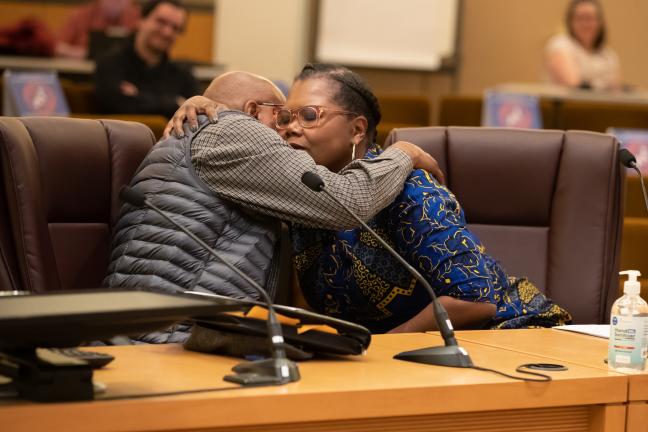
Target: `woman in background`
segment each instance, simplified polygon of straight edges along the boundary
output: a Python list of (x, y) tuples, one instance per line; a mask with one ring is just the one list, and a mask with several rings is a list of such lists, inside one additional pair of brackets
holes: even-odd
[(601, 5), (598, 0), (572, 0), (567, 10), (566, 17), (567, 34), (561, 34), (553, 37), (548, 43), (545, 49), (545, 62), (550, 80), (554, 83), (571, 87), (600, 90), (615, 90), (621, 88), (620, 68), (618, 56), (613, 50), (606, 46), (606, 28)]

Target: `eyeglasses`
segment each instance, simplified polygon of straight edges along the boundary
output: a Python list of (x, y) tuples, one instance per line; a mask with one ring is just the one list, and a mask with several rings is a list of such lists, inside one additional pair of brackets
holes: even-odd
[(358, 116), (360, 115), (354, 112), (325, 108), (327, 107), (312, 105), (314, 106), (305, 106), (291, 110), (287, 109), (280, 109), (276, 111), (275, 118), (275, 124), (278, 129), (287, 129), (295, 117), (302, 128), (314, 128), (318, 126), (322, 113), (340, 114), (352, 116)]
[(262, 106), (266, 106), (278, 108), (283, 107), (283, 104), (281, 103), (266, 102), (260, 101), (256, 101), (257, 104)]
[(284, 106), (283, 105), (282, 103), (265, 102), (261, 101), (254, 101), (260, 106), (264, 106), (271, 107), (273, 110), (273, 115), (276, 114), (277, 110), (278, 109)]

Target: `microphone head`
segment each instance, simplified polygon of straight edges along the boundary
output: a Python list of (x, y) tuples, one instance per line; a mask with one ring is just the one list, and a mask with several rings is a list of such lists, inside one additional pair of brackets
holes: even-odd
[(145, 195), (142, 193), (133, 189), (128, 186), (124, 185), (120, 190), (120, 194), (119, 195), (122, 200), (123, 201), (136, 207), (143, 207), (145, 204)]
[(636, 164), (636, 159), (634, 155), (628, 150), (624, 148), (619, 150), (619, 159), (622, 165), (628, 168), (634, 168)]
[(311, 189), (316, 192), (321, 192), (324, 188), (324, 182), (319, 175), (313, 172), (308, 171), (302, 175), (301, 180), (305, 185)]

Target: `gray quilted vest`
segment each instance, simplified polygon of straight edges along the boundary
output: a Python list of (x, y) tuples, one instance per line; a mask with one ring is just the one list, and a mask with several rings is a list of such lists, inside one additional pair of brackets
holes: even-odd
[[(190, 151), (191, 134), (186, 134), (184, 139), (169, 138), (157, 143), (145, 158), (131, 182), (131, 187), (145, 194), (148, 200), (166, 212), (172, 219), (190, 230), (247, 275), (267, 289), (270, 296), (274, 298), (278, 277), (278, 241), (280, 222), (274, 219), (250, 214), (234, 204), (217, 197), (198, 176), (192, 166)], [(170, 292), (180, 292), (184, 290), (208, 292), (238, 298), (260, 299), (258, 293), (244, 281), (187, 236), (152, 210), (124, 204), (117, 222), (113, 229), (113, 247), (107, 275), (103, 282), (106, 287), (150, 288)], [(154, 343), (183, 342), (188, 336), (189, 326), (181, 323), (167, 331), (140, 336), (137, 340)]]

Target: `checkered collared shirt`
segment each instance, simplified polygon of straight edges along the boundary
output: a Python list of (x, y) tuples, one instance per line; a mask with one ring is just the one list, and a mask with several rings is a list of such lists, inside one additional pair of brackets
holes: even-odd
[(333, 229), (349, 228), (359, 225), (351, 216), (326, 194), (313, 192), (300, 181), (303, 172), (314, 171), (323, 179), (328, 190), (350, 208), (364, 220), (369, 219), (394, 200), (402, 189), (403, 183), (412, 169), (412, 162), (404, 152), (395, 148), (388, 149), (379, 157), (372, 160), (355, 160), (338, 173), (332, 173), (322, 166), (316, 164), (306, 152), (293, 150), (277, 133), (251, 117), (236, 111), (226, 111), (219, 114), (218, 122), (202, 128), (194, 137), (191, 144), (191, 159), (198, 175), (219, 197), (235, 202), (250, 210), (306, 226)]

